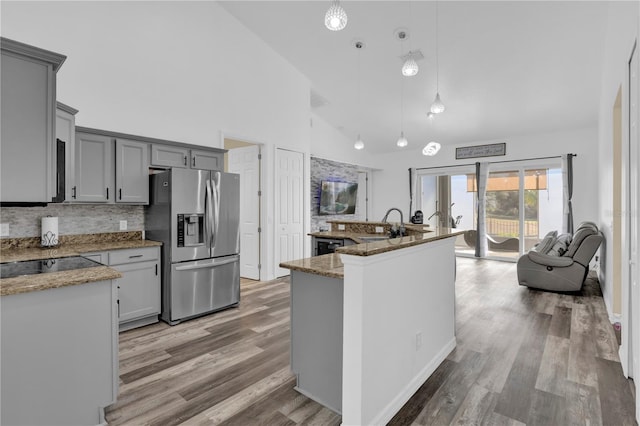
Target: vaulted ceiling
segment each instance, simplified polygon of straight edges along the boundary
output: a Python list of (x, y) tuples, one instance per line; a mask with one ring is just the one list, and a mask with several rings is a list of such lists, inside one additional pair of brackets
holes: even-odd
[[(354, 141), (359, 132), (369, 151), (379, 153), (399, 150), (396, 143), (402, 128), (409, 141), (408, 149), (420, 149), (431, 140), (451, 144), (508, 138), (515, 135), (547, 132), (596, 126), (607, 7), (605, 1), (428, 1), (341, 1), (349, 17), (345, 30), (334, 32), (324, 27), (324, 16), (330, 5), (330, 1), (222, 1), (222, 6), (309, 79), (313, 94), (311, 101), (313, 111)], [(439, 91), (447, 111), (432, 118), (426, 116), (436, 92), (436, 6), (438, 33)], [(412, 77), (402, 77), (400, 55), (419, 49), (425, 58), (418, 61), (419, 73)], [(409, 38), (401, 43), (394, 34), (399, 27), (408, 30)], [(362, 40), (366, 47), (360, 51), (354, 47), (356, 40)]]

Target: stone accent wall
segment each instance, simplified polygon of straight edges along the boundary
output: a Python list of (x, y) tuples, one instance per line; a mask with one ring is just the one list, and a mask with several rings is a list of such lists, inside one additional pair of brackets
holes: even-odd
[[(345, 215), (318, 215), (320, 199), (320, 195), (321, 181), (326, 180), (330, 181), (357, 182), (359, 175), (357, 166), (316, 157), (310, 157), (310, 179), (311, 195), (310, 199), (311, 211), (311, 232), (316, 232), (322, 230), (328, 230), (330, 227), (327, 221), (339, 219), (346, 220), (364, 220), (365, 216), (363, 212), (359, 212), (357, 206), (355, 214)], [(358, 186), (358, 198), (365, 196), (366, 189)]]
[(38, 237), (40, 234), (42, 217), (51, 216), (59, 217), (59, 236), (81, 234), (88, 234), (112, 232), (119, 232), (119, 226), (120, 220), (127, 220), (127, 231), (144, 231), (144, 213), (143, 206), (118, 205), (50, 204), (45, 207), (3, 207), (0, 212), (0, 222), (9, 224), (10, 229), (9, 234), (10, 238)]

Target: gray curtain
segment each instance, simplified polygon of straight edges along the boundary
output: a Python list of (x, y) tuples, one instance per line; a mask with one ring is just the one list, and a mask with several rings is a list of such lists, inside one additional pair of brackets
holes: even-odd
[(485, 201), (486, 195), (486, 189), (488, 177), (488, 163), (484, 163), (476, 162), (477, 204), (477, 235), (475, 251), (475, 257), (485, 257), (487, 252), (486, 223), (486, 205)]
[(567, 154), (562, 156), (563, 170), (562, 174), (563, 178), (564, 206), (563, 204), (563, 232), (569, 233), (573, 234), (574, 228), (572, 205), (573, 185), (573, 160), (574, 154)]

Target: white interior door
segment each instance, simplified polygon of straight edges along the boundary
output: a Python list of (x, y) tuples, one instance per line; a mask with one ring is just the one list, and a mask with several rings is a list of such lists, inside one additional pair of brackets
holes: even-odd
[(228, 164), (229, 172), (240, 174), (240, 276), (256, 280), (260, 279), (260, 175), (260, 145), (251, 145), (244, 147), (232, 149), (228, 151)]
[(276, 149), (276, 211), (275, 266), (276, 276), (281, 277), (289, 274), (289, 270), (278, 267), (281, 262), (303, 258), (303, 183), (304, 157), (302, 153), (280, 149)]

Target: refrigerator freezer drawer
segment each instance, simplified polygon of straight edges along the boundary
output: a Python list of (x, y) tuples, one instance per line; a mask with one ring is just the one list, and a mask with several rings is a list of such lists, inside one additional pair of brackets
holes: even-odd
[(170, 321), (174, 322), (221, 309), (238, 303), (240, 298), (239, 255), (218, 258), (173, 264), (171, 269), (170, 310)]

